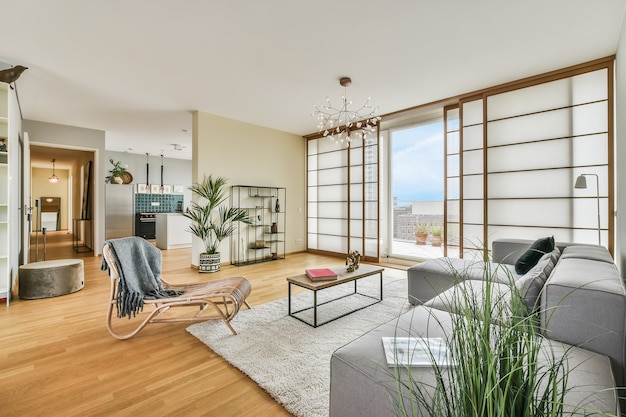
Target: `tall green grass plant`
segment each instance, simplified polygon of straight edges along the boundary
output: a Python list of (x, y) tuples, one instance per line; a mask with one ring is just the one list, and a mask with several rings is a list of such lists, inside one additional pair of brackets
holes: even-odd
[[(543, 343), (539, 332), (537, 314), (529, 311), (511, 276), (510, 296), (499, 291), (494, 279), (496, 271), (491, 269), (493, 264), (485, 261), (482, 291), (476, 291), (469, 285), (462, 271), (456, 271), (457, 290), (448, 302), (457, 314), (451, 314), (451, 329), (444, 338), (447, 342), (451, 366), (437, 365), (433, 359), (432, 372), (435, 382), (430, 378), (424, 378), (424, 369), (401, 365), (393, 368), (396, 387), (394, 405), (398, 415), (405, 417), (520, 417), (578, 415), (588, 415), (583, 406), (569, 407), (565, 402), (565, 396), (568, 391), (568, 376), (567, 355), (569, 351), (556, 353), (549, 348), (549, 344)], [(442, 328), (447, 326), (439, 322)]]

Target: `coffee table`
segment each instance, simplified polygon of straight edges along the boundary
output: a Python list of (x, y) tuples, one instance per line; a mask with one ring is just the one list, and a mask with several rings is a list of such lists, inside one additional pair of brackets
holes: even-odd
[[(370, 265), (361, 264), (354, 272), (348, 272), (345, 267), (330, 268), (337, 274), (337, 279), (330, 281), (313, 281), (308, 278), (306, 274), (299, 275), (287, 278), (288, 286), (288, 315), (297, 319), (313, 327), (317, 327), (335, 320), (365, 308), (382, 301), (383, 297), (383, 268)], [(322, 322), (318, 322), (318, 308), (319, 306), (357, 294), (373, 299), (372, 302), (350, 311)], [(292, 284), (297, 286), (313, 291), (313, 306), (304, 308), (296, 311), (292, 311)], [(318, 304), (317, 293), (319, 291), (350, 282), (354, 282), (354, 288), (353, 292)], [(358, 292), (357, 283), (359, 279), (377, 274), (379, 275), (380, 283), (379, 295), (375, 296)], [(313, 309), (313, 321), (309, 322), (295, 315), (301, 312)]]

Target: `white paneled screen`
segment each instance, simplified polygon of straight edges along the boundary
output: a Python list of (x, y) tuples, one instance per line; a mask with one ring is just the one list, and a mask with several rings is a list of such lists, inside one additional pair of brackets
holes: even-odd
[(349, 147), (335, 143), (327, 138), (310, 139), (307, 146), (308, 176), (307, 191), (308, 209), (307, 213), (308, 221), (307, 239), (308, 249), (343, 254), (353, 251), (359, 251), (368, 261), (379, 261), (379, 237), (380, 233), (379, 220), (379, 142), (376, 134), (365, 139), (351, 142)]
[[(481, 97), (446, 108), (446, 210), (448, 254), (476, 255), (479, 246), (490, 247), (493, 240), (503, 237), (537, 238), (553, 234), (556, 240), (601, 244), (612, 250), (613, 213), (613, 132), (609, 117), (613, 108), (611, 87), (612, 65), (589, 69), (580, 68), (579, 73), (525, 87), (483, 93)], [(587, 189), (574, 189), (577, 176), (586, 173)], [(600, 224), (598, 228), (598, 203)]]

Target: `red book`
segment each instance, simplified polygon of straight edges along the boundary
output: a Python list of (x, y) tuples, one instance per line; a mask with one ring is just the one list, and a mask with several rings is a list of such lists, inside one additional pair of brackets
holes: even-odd
[(330, 269), (326, 268), (320, 269), (306, 269), (306, 276), (313, 281), (328, 281), (337, 279), (337, 274)]

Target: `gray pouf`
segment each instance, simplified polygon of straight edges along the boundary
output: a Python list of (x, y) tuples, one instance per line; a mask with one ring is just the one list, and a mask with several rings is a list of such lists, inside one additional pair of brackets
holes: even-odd
[(37, 262), (19, 266), (19, 297), (25, 299), (36, 299), (60, 296), (72, 293), (81, 290), (84, 286), (84, 262), (80, 259), (64, 259), (60, 260), (56, 260)]

